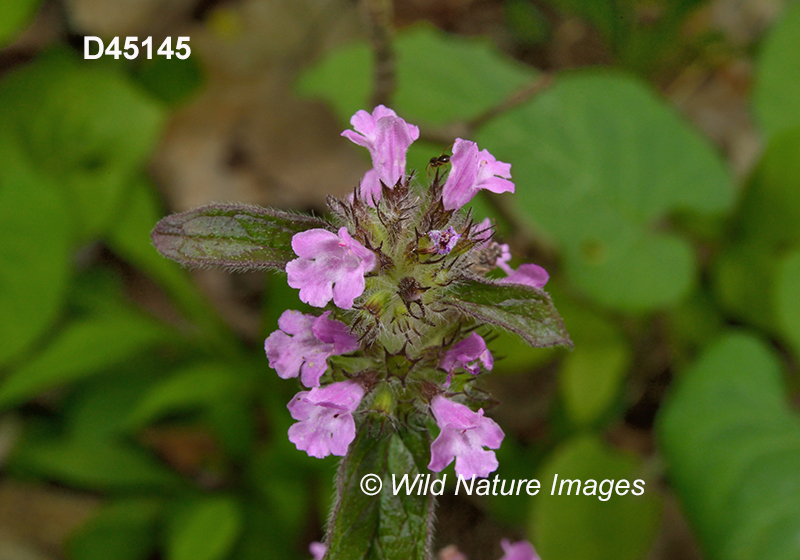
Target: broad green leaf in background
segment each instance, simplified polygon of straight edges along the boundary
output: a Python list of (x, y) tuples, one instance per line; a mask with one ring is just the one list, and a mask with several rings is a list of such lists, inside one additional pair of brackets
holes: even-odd
[(63, 304), (69, 276), (70, 243), (69, 238), (70, 218), (63, 199), (53, 187), (15, 159), (9, 135), (0, 130), (0, 241), (0, 335), (0, 364), (4, 363), (30, 346), (52, 324)]
[(764, 154), (748, 184), (740, 205), (741, 236), (747, 241), (763, 244), (764, 250), (781, 249), (787, 245), (800, 244), (800, 125), (776, 134), (770, 141)]
[(170, 519), (167, 537), (167, 560), (220, 560), (227, 558), (242, 529), (242, 513), (240, 504), (233, 498), (222, 496), (210, 496), (186, 501), (177, 505)]
[(511, 162), (516, 188), (513, 210), (522, 223), (547, 232), (563, 249), (568, 276), (583, 291), (599, 303), (628, 312), (645, 311), (678, 302), (696, 281), (696, 266), (691, 249), (685, 241), (663, 228), (671, 212), (689, 208), (699, 213), (722, 213), (732, 204), (734, 192), (722, 161), (702, 137), (687, 126), (681, 118), (643, 84), (625, 75), (596, 71), (560, 76), (553, 86), (529, 102), (490, 121), (477, 135), (479, 142), (501, 160)]
[[(662, 501), (652, 482), (642, 475), (642, 467), (634, 456), (610, 449), (595, 436), (585, 436), (562, 444), (543, 467), (538, 476), (542, 489), (534, 499), (531, 527), (537, 551), (547, 560), (638, 560), (649, 550), (658, 528)], [(571, 495), (566, 495), (568, 483), (560, 487), (560, 482), (556, 483), (555, 494), (551, 495), (555, 475), (559, 481), (579, 479), (582, 486), (581, 491), (591, 493), (591, 484), (585, 484), (590, 480), (595, 480), (599, 489), (604, 480), (612, 480), (615, 486), (623, 479), (627, 480), (632, 490), (636, 479), (645, 480), (644, 493), (636, 497), (629, 491), (621, 495), (613, 493), (605, 502), (597, 489), (595, 495), (576, 495), (578, 486), (572, 485)], [(601, 487), (607, 494), (609, 482)], [(625, 491), (622, 484), (619, 491)]]
[(800, 96), (800, 3), (788, 6), (787, 11), (764, 41), (756, 69), (755, 87), (753, 96), (756, 113), (767, 135), (771, 137), (787, 129), (800, 126), (800, 105), (797, 101)]
[(781, 310), (776, 301), (777, 263), (788, 248), (800, 246), (800, 126), (776, 134), (770, 141), (761, 161), (751, 176), (739, 207), (734, 230), (726, 245), (715, 257), (711, 269), (711, 276), (716, 297), (729, 314), (775, 335), (780, 329), (777, 317)]
[(562, 320), (547, 293), (539, 289), (517, 284), (498, 284), (485, 280), (473, 279), (456, 287), (447, 297), (442, 298), (441, 304), (457, 309), (480, 322), (506, 329), (516, 334), (532, 347), (564, 346), (571, 347), (572, 342)]
[(243, 504), (243, 518), (241, 535), (229, 557), (236, 560), (264, 560), (267, 550), (270, 560), (296, 560), (301, 557), (306, 558), (305, 550), (298, 554), (296, 531), (286, 531), (284, 525), (275, 521), (282, 516), (277, 514), (274, 505), (250, 500)]
[[(312, 487), (308, 482), (316, 475), (313, 471), (303, 467), (305, 461), (298, 456), (296, 448), (287, 440), (262, 448), (251, 456), (247, 471), (249, 481), (262, 499), (270, 508), (281, 512), (280, 517), (272, 522), (281, 532), (292, 532), (295, 539), (299, 536), (300, 530), (310, 508)], [(282, 438), (286, 433), (280, 433)]]
[(550, 362), (560, 355), (560, 351), (553, 347), (539, 348), (532, 347), (519, 337), (507, 331), (498, 328), (492, 335), (490, 349), (495, 359), (492, 374), (505, 374), (528, 373)]
[(165, 256), (185, 265), (194, 266), (216, 265), (235, 270), (284, 269), (287, 262), (297, 257), (290, 245), (294, 234), (314, 228), (325, 228), (326, 223), (314, 217), (249, 205), (210, 205), (186, 212), (167, 216), (157, 223), (152, 233), (152, 239), (157, 249)]
[(164, 340), (167, 331), (156, 322), (133, 311), (120, 310), (115, 316), (95, 317), (77, 320), (69, 323), (59, 335), (33, 359), (16, 370), (0, 383), (0, 410), (16, 405), (54, 387), (62, 386), (80, 379), (103, 372), (107, 368)]
[(575, 424), (583, 426), (591, 425), (603, 416), (615, 401), (634, 355), (630, 346), (617, 326), (605, 318), (571, 302), (564, 298), (559, 298), (560, 303), (559, 308), (569, 326), (570, 334), (575, 344), (575, 350), (564, 356), (559, 373), (560, 387), (567, 414)]
[(547, 40), (550, 35), (551, 29), (551, 24), (540, 7), (526, 0), (505, 0), (505, 14), (509, 29), (513, 32), (516, 39), (521, 42), (537, 45), (543, 44)]
[(103, 233), (117, 216), (125, 190), (134, 174), (140, 171), (158, 140), (165, 114), (162, 107), (137, 88), (122, 74), (104, 65), (84, 65), (67, 51), (58, 50), (44, 54), (37, 60), (5, 76), (0, 86), (0, 123), (18, 140), (22, 155), (30, 165), (64, 189), (69, 199), (77, 235), (83, 239)]
[(775, 560), (792, 560), (800, 556), (800, 420), (786, 402), (781, 366), (776, 356), (763, 342), (747, 334), (735, 333), (724, 337), (706, 351), (698, 362), (684, 374), (661, 410), (657, 426), (669, 478), (698, 537), (709, 560), (750, 560), (756, 558)]
[(680, 366), (682, 362), (694, 356), (698, 350), (705, 347), (721, 333), (726, 327), (725, 321), (711, 294), (704, 290), (695, 293), (669, 311), (669, 329), (670, 339), (673, 350), (673, 364)]
[(549, 37), (551, 30), (551, 24), (541, 9), (534, 4), (525, 0), (506, 0), (504, 6), (506, 19), (509, 28), (514, 34), (516, 39), (521, 42), (531, 44), (543, 44)]
[[(499, 103), (531, 81), (535, 75), (533, 71), (500, 54), (485, 40), (464, 38), (445, 34), (428, 25), (419, 25), (397, 35), (396, 41), (398, 90), (391, 107), (411, 123), (445, 124), (454, 121), (474, 118)], [(347, 122), (357, 110), (373, 110), (366, 105), (371, 94), (372, 66), (371, 54), (368, 45), (362, 42), (333, 52), (330, 56), (305, 72), (298, 84), (299, 91), (306, 96), (322, 98), (331, 103), (342, 122)]]
[(11, 458), (9, 468), (12, 473), (25, 473), (87, 490), (139, 492), (150, 491), (171, 492), (186, 485), (183, 479), (162, 465), (147, 452), (125, 442), (94, 440), (83, 440), (73, 437), (59, 439), (23, 438)]
[(140, 58), (138, 66), (135, 71), (135, 76), (138, 80), (151, 94), (169, 104), (177, 105), (188, 100), (198, 89), (202, 84), (204, 79), (199, 57), (193, 55), (183, 60), (176, 57), (169, 59), (162, 56), (157, 56), (150, 59)]
[(154, 187), (145, 177), (139, 176), (134, 180), (127, 197), (123, 201), (124, 211), (111, 230), (106, 240), (112, 250), (118, 255), (147, 274), (162, 286), (185, 314), (202, 328), (202, 333), (213, 336), (217, 349), (233, 357), (237, 354), (237, 343), (230, 333), (228, 328), (222, 324), (217, 314), (200, 293), (187, 272), (176, 263), (164, 258), (154, 250), (151, 234), (153, 226), (164, 214), (157, 199)]
[(108, 375), (103, 375), (76, 382), (68, 397), (63, 401), (64, 413), (62, 423), (70, 437), (83, 441), (104, 442), (129, 438), (130, 434), (125, 423), (130, 413), (153, 384), (170, 368), (169, 362), (157, 353), (142, 353), (112, 367)]
[(800, 250), (795, 250), (778, 265), (776, 307), (780, 324), (785, 334), (794, 346), (796, 355), (800, 357)]
[(42, 0), (5, 0), (0, 3), (0, 47), (3, 47), (14, 39), (32, 20)]
[(219, 364), (203, 364), (195, 366), (189, 366), (152, 385), (128, 416), (126, 423), (133, 430), (137, 430), (165, 415), (191, 410), (201, 407), (212, 407), (226, 400), (239, 398), (248, 393), (249, 383), (241, 374), (227, 366)]
[(163, 505), (154, 499), (140, 498), (131, 498), (117, 501), (105, 506), (86, 523), (81, 526), (69, 538), (66, 544), (67, 556), (72, 560), (145, 560), (151, 558), (157, 543), (156, 527)]
[(713, 289), (717, 300), (726, 312), (739, 320), (773, 333), (777, 330), (776, 313), (774, 302), (775, 280), (777, 256), (774, 250), (764, 243), (750, 242), (735, 242), (720, 251), (715, 257), (711, 267)]

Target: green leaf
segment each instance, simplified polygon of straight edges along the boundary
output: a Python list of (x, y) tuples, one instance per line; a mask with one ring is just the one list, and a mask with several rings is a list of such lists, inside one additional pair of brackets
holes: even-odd
[(247, 393), (249, 383), (237, 372), (226, 366), (218, 364), (203, 364), (198, 366), (190, 366), (175, 373), (166, 379), (152, 385), (150, 389), (141, 399), (128, 417), (126, 423), (133, 430), (137, 430), (165, 415), (203, 407), (211, 407), (228, 399), (240, 397)]
[(0, 130), (0, 237), (0, 316), (0, 365), (29, 348), (54, 321), (63, 304), (69, 275), (70, 243), (69, 239), (70, 219), (63, 199), (53, 186), (20, 163), (15, 154), (14, 140), (5, 132)]
[(7, 0), (0, 3), (0, 48), (11, 42), (30, 22), (33, 18), (42, 0)]
[(0, 385), (0, 409), (11, 407), (33, 397), (46, 390), (103, 372), (107, 368), (163, 340), (165, 336), (165, 330), (152, 320), (129, 311), (121, 311), (116, 316), (88, 318), (72, 322), (45, 348), (32, 360), (10, 374)]
[(190, 57), (182, 60), (177, 57), (169, 59), (161, 56), (157, 56), (150, 59), (141, 59), (140, 64), (136, 69), (136, 77), (147, 90), (156, 97), (171, 105), (176, 105), (186, 101), (199, 89), (204, 80), (202, 68), (198, 57)]
[(92, 237), (102, 233), (111, 225), (121, 207), (122, 197), (134, 174), (139, 172), (159, 138), (164, 115), (163, 108), (133, 86), (125, 76), (104, 65), (82, 64), (68, 51), (59, 50), (45, 54), (34, 62), (8, 75), (0, 87), (0, 122), (19, 141), (24, 159), (39, 172), (64, 189), (70, 200), (78, 235), (83, 238)]
[(800, 126), (776, 134), (770, 141), (762, 159), (752, 176), (740, 206), (741, 236), (747, 240), (763, 244), (765, 249), (770, 247), (781, 248), (789, 244), (800, 244), (800, 163)]
[(683, 508), (709, 559), (741, 560), (759, 558), (790, 560), (800, 556), (800, 542), (797, 537), (797, 529), (800, 525), (800, 421), (787, 404), (780, 363), (772, 351), (761, 341), (744, 333), (727, 335), (711, 347), (689, 371), (685, 372), (660, 412), (657, 427), (670, 481), (682, 502)]
[(148, 490), (171, 491), (182, 487), (183, 480), (157, 462), (152, 456), (140, 449), (125, 443), (110, 441), (80, 440), (76, 438), (57, 440), (25, 439), (17, 448), (12, 458), (11, 466), (16, 472), (32, 474), (69, 485), (90, 490), (113, 491), (143, 491)]
[(756, 114), (768, 135), (773, 136), (789, 128), (800, 126), (800, 107), (796, 101), (800, 96), (800, 5), (796, 4), (787, 8), (787, 12), (770, 33), (764, 42), (756, 68), (757, 72), (753, 97)]
[(687, 208), (703, 214), (724, 212), (732, 204), (734, 193), (727, 170), (707, 142), (683, 122), (680, 117), (641, 83), (625, 75), (589, 71), (563, 76), (533, 100), (490, 121), (477, 135), (479, 142), (501, 160), (511, 162), (517, 187), (512, 210), (521, 222), (537, 231), (546, 232), (563, 250), (569, 279), (597, 302), (624, 311), (642, 312), (680, 301), (695, 282), (696, 266), (691, 250), (683, 240), (663, 230), (663, 221), (673, 212)]
[(165, 256), (188, 266), (221, 266), (237, 270), (273, 269), (284, 270), (286, 263), (297, 257), (291, 248), (292, 237), (297, 233), (314, 228), (325, 228), (326, 223), (313, 217), (246, 205), (209, 205), (190, 211), (165, 217), (153, 228), (152, 239), (157, 249)]
[(85, 442), (90, 441), (105, 442), (129, 437), (130, 433), (126, 429), (125, 421), (130, 413), (143, 396), (169, 365), (164, 363), (165, 359), (157, 353), (143, 353), (113, 367), (109, 375), (100, 376), (77, 383), (65, 402), (63, 418), (60, 422), (66, 429), (69, 436)]
[[(434, 498), (430, 495), (417, 496), (400, 492), (395, 496), (392, 491), (392, 474), (398, 480), (407, 473), (412, 480), (420, 473), (430, 474), (426, 468), (429, 457), (429, 438), (426, 430), (406, 430), (396, 431), (386, 417), (375, 414), (365, 419), (341, 464), (337, 478), (337, 495), (328, 535), (326, 560), (376, 560), (381, 559), (426, 560), (430, 557), (429, 544), (431, 538)], [(376, 496), (365, 496), (359, 484), (366, 474), (374, 474), (382, 478), (383, 490)]]
[(779, 263), (777, 277), (777, 307), (779, 319), (784, 332), (794, 346), (796, 355), (800, 355), (800, 251), (796, 250)]
[(773, 333), (776, 328), (776, 311), (773, 299), (777, 259), (775, 251), (770, 249), (768, 245), (756, 242), (735, 242), (725, 247), (716, 255), (711, 268), (713, 286), (715, 295), (726, 312), (738, 319)]
[(560, 372), (561, 387), (567, 411), (574, 423), (586, 425), (596, 421), (609, 407), (616, 397), (632, 358), (630, 349), (622, 339), (609, 341), (607, 345), (583, 345), (578, 343), (575, 352), (565, 357)]
[(145, 560), (151, 558), (156, 546), (156, 525), (162, 509), (161, 505), (157, 500), (142, 498), (134, 498), (114, 502), (104, 507), (70, 536), (66, 544), (67, 556), (72, 560)]
[(537, 74), (531, 69), (502, 54), (486, 39), (467, 38), (445, 34), (429, 24), (412, 28), (398, 37), (396, 46), (398, 55), (397, 74), (398, 87), (394, 105), (409, 122), (419, 121), (439, 125), (461, 120), (470, 120), (502, 102), (516, 91), (531, 83)]
[[(637, 560), (644, 557), (651, 546), (659, 525), (661, 502), (657, 491), (641, 473), (641, 465), (635, 457), (610, 449), (593, 435), (563, 443), (542, 469), (539, 478), (543, 488), (533, 503), (532, 527), (537, 550), (543, 558), (550, 560)], [(638, 496), (631, 494), (636, 480), (644, 481), (644, 493)], [(624, 484), (620, 486), (621, 496), (615, 490), (622, 479), (628, 480), (630, 491), (625, 492)], [(580, 488), (565, 482), (580, 480)], [(589, 481), (595, 481), (594, 495)]]
[[(238, 560), (264, 560), (267, 555), (264, 551), (268, 551), (269, 560), (297, 560), (299, 556), (297, 550), (297, 539), (295, 531), (286, 531), (281, 521), (282, 515), (276, 515), (276, 507), (260, 503), (251, 503), (245, 502), (243, 506), (244, 515), (242, 533), (240, 538), (235, 548), (229, 557)], [(304, 558), (311, 555), (303, 555)]]
[(520, 336), (532, 347), (562, 346), (573, 346), (560, 316), (547, 293), (539, 289), (517, 284), (497, 284), (487, 280), (472, 279), (456, 287), (451, 294), (441, 300), (443, 305), (450, 306), (477, 320), (506, 329)]
[(509, 332), (497, 328), (490, 343), (490, 348), (495, 360), (494, 366), (492, 370), (492, 374), (514, 374), (531, 372), (550, 362), (560, 355), (553, 347), (543, 348), (530, 347), (523, 339)]
[[(502, 55), (485, 40), (464, 38), (445, 34), (428, 25), (417, 25), (398, 35), (396, 39), (398, 89), (392, 107), (410, 122), (418, 121), (433, 124), (444, 124), (452, 121), (475, 118), (533, 80), (535, 75), (533, 71)], [(298, 84), (298, 88), (305, 96), (320, 97), (331, 103), (342, 122), (347, 122), (357, 110), (366, 109), (372, 86), (372, 63), (370, 51), (366, 43), (361, 42), (338, 50), (315, 66), (305, 72)]]
[(171, 518), (167, 538), (167, 560), (219, 560), (226, 557), (236, 542), (242, 529), (242, 514), (240, 504), (232, 498), (221, 496), (196, 499), (180, 504)]
[(125, 211), (110, 232), (107, 241), (113, 251), (128, 262), (143, 271), (156, 281), (160, 283), (185, 314), (204, 329), (202, 334), (209, 335), (220, 350), (229, 354), (235, 354), (236, 345), (228, 329), (220, 320), (217, 314), (197, 289), (188, 273), (177, 264), (165, 259), (154, 250), (151, 235), (151, 228), (163, 214), (152, 184), (143, 177), (138, 177), (133, 183), (132, 187), (124, 203)]

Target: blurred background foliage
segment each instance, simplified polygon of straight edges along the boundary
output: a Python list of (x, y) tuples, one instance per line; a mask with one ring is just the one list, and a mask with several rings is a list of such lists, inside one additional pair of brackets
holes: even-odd
[[(440, 502), (437, 549), (454, 543), (473, 560), (498, 558), (500, 536), (532, 539), (544, 560), (793, 559), (800, 557), (800, 381), (800, 3), (781, 0), (396, 0), (392, 107), (423, 130), (408, 159), (418, 173), (457, 136), (473, 138), (503, 161), (512, 162), (517, 194), (475, 200), (476, 213), (492, 216), (519, 259), (541, 263), (553, 274), (549, 289), (575, 342), (575, 351), (533, 350), (505, 332), (492, 343), (499, 362), (486, 384), (500, 404), (491, 411), (508, 435), (499, 454), (501, 478), (575, 478), (646, 479), (643, 497), (505, 497), (483, 500), (447, 495)], [(148, 232), (162, 215), (214, 201), (238, 201), (323, 213), (325, 194), (343, 195), (355, 186), (369, 163), (338, 134), (356, 109), (369, 108), (376, 85), (369, 13), (381, 2), (342, 0), (142, 0), (3, 0), (0, 4), (0, 445), (0, 559), (193, 560), (308, 558), (307, 543), (322, 537), (336, 461), (311, 459), (288, 443), (286, 403), (297, 388), (271, 372), (260, 346), (285, 308), (305, 309), (281, 276), (183, 270), (154, 251)], [(83, 36), (191, 37), (190, 59), (82, 60)]]

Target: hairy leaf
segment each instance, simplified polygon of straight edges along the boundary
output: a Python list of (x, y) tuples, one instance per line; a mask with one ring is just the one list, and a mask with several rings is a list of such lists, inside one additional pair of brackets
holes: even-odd
[(187, 266), (221, 266), (237, 270), (277, 269), (283, 270), (287, 262), (297, 257), (291, 249), (291, 238), (297, 233), (315, 228), (325, 228), (326, 222), (313, 217), (248, 205), (218, 205), (214, 204), (163, 218), (153, 229), (152, 238), (157, 249), (165, 256)]
[(519, 335), (529, 344), (534, 347), (563, 346), (572, 346), (572, 342), (560, 316), (547, 293), (539, 289), (517, 284), (499, 284), (485, 280), (473, 279), (457, 288), (453, 294), (443, 299), (442, 303), (455, 308), (479, 321), (507, 329)]
[[(359, 428), (357, 435), (340, 467), (337, 482), (337, 500), (329, 530), (327, 560), (374, 560), (381, 559), (428, 560), (432, 532), (433, 496), (403, 492), (394, 495), (392, 474), (398, 482), (406, 473), (412, 481), (419, 474), (436, 478), (425, 469), (429, 456), (429, 443), (426, 431), (395, 430), (386, 417), (376, 415), (367, 419)], [(383, 480), (382, 490), (375, 496), (367, 496), (359, 485), (366, 474), (375, 474)]]

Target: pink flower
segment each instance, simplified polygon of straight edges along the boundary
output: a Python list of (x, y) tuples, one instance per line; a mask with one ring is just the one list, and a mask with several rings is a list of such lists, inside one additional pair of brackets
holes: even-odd
[(286, 379), (299, 376), (305, 387), (318, 387), (320, 378), (327, 370), (327, 357), (344, 354), (354, 351), (360, 347), (357, 339), (349, 334), (349, 329), (345, 324), (328, 318), (331, 312), (327, 311), (320, 317), (305, 314), (292, 310), (283, 311), (278, 323), (280, 329), (275, 331), (265, 340), (265, 350), (270, 365), (282, 379)]
[(503, 269), (509, 275), (505, 278), (499, 279), (497, 283), (506, 284), (521, 284), (540, 289), (546, 285), (549, 279), (549, 275), (545, 269), (535, 264), (521, 264), (515, 272), (505, 261), (497, 260), (497, 266)]
[(519, 541), (512, 544), (508, 539), (502, 539), (501, 544), (505, 554), (500, 560), (540, 560), (540, 558), (531, 544), (526, 541)]
[(488, 245), (492, 240), (493, 229), (494, 229), (490, 218), (487, 217), (479, 223), (472, 226), (470, 233), (477, 243), (479, 248), (482, 248)]
[(444, 387), (449, 386), (452, 375), (457, 368), (462, 368), (474, 375), (478, 375), (480, 368), (479, 363), (483, 365), (485, 369), (490, 371), (493, 367), (493, 357), (488, 349), (484, 340), (480, 335), (473, 331), (468, 337), (454, 345), (451, 349), (446, 352), (439, 362), (439, 366), (448, 372), (448, 377)]
[(497, 246), (501, 254), (496, 260), (495, 265), (496, 266), (504, 270), (506, 274), (510, 274), (511, 269), (507, 263), (512, 257), (509, 246), (508, 244), (498, 244)]
[(437, 254), (449, 254), (455, 246), (461, 237), (452, 226), (449, 226), (447, 230), (442, 231), (438, 230), (430, 230), (427, 235), (433, 244)]
[(309, 456), (323, 458), (331, 454), (343, 457), (356, 434), (355, 423), (352, 414), (357, 408), (364, 395), (364, 389), (355, 381), (349, 380), (342, 382), (334, 383), (321, 388), (314, 388), (309, 391), (298, 393), (287, 406), (293, 418), (299, 421), (290, 427), (288, 433), (289, 439), (300, 450), (306, 451)]
[(370, 169), (365, 174), (360, 183), (360, 196), (369, 206), (374, 207), (381, 196), (381, 185), (377, 173), (374, 169)]
[(299, 296), (302, 301), (316, 307), (323, 307), (333, 300), (335, 305), (343, 309), (352, 309), (354, 299), (361, 295), (365, 288), (364, 275), (373, 269), (376, 263), (376, 255), (350, 236), (346, 228), (342, 227), (338, 230), (338, 235), (323, 229), (313, 229), (295, 234), (292, 239), (292, 249), (300, 257), (287, 263), (288, 284), (293, 288), (300, 289)]
[(431, 446), (431, 460), (428, 468), (435, 472), (440, 472), (455, 459), (455, 474), (468, 479), (474, 477), (485, 477), (499, 466), (494, 451), (483, 450), (484, 446), (493, 449), (498, 449), (505, 435), (497, 423), (483, 415), (483, 408), (476, 413), (465, 406), (451, 401), (439, 395), (432, 399), (431, 408), (441, 432)]
[(405, 176), (406, 154), (408, 148), (419, 136), (419, 128), (407, 123), (392, 110), (380, 105), (375, 108), (371, 114), (363, 110), (356, 112), (350, 121), (355, 130), (345, 130), (342, 135), (359, 145), (367, 148), (371, 155), (374, 169), (377, 173), (380, 180), (390, 188)]
[(458, 138), (454, 143), (453, 154), (450, 159), (452, 167), (444, 186), (442, 199), (445, 210), (455, 210), (460, 208), (470, 201), (479, 190), (486, 189), (495, 193), (514, 192), (515, 188), (514, 184), (509, 181), (511, 164), (500, 162), (486, 150), (479, 151), (476, 143)]
[(309, 552), (313, 555), (313, 560), (322, 560), (327, 550), (325, 544), (318, 542), (312, 542), (309, 546)]

